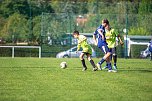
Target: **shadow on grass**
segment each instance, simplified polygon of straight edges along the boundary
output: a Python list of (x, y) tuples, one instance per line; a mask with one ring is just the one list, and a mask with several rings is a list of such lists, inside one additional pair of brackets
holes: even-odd
[(124, 71), (131, 72), (135, 72), (138, 71), (136, 72), (148, 73), (148, 72), (151, 73), (152, 72), (152, 68), (151, 70), (149, 69), (143, 69), (139, 68), (141, 69), (120, 69), (117, 71)]

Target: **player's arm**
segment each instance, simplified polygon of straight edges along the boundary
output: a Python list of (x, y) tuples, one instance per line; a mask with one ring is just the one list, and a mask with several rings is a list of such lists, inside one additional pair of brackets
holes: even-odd
[(103, 34), (103, 30), (101, 29), (96, 30), (98, 31), (98, 33), (102, 36), (102, 40), (106, 39), (105, 38)]
[(93, 35), (94, 44), (97, 46), (97, 44), (96, 35)]
[(122, 46), (124, 44), (121, 38), (119, 33), (118, 32), (118, 31), (113, 29), (115, 34), (118, 39), (119, 42)]
[(79, 51), (81, 46), (81, 44), (79, 42), (77, 46), (77, 51)]
[(121, 38), (120, 39), (120, 35), (118, 35), (118, 39), (121, 45), (123, 45), (124, 44)]

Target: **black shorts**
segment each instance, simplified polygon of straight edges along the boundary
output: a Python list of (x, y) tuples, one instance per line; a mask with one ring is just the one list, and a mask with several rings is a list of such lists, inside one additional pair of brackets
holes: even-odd
[(112, 54), (117, 54), (117, 51), (115, 46), (113, 49), (112, 47)]
[(84, 53), (86, 55), (90, 55), (92, 54), (85, 52), (81, 52)]

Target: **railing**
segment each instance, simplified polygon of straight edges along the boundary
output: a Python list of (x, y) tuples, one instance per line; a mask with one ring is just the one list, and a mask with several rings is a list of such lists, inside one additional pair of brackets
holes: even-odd
[(12, 48), (12, 58), (14, 58), (15, 50), (15, 48), (38, 48), (39, 50), (39, 58), (41, 58), (41, 47), (39, 46), (0, 46), (0, 48)]

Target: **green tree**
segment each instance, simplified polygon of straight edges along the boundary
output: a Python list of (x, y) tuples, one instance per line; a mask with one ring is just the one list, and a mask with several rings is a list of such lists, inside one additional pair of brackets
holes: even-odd
[(19, 13), (24, 15), (28, 15), (29, 13), (29, 5), (27, 0), (4, 0), (2, 1), (1, 2), (0, 7), (1, 15), (5, 16), (3, 17), (8, 17), (13, 14), (15, 13)]
[(41, 15), (42, 12), (53, 13), (54, 11), (50, 4), (50, 0), (3, 0), (2, 2), (1, 0), (0, 7), (0, 14), (5, 17), (9, 17), (11, 15), (15, 13), (18, 13), (23, 15), (29, 18), (30, 16), (34, 16), (32, 17), (36, 16)]
[(139, 13), (142, 14), (148, 14), (152, 13), (152, 1), (150, 0), (142, 0), (139, 5)]
[(7, 38), (7, 41), (15, 43), (18, 41), (26, 41), (27, 39), (28, 28), (27, 25), (27, 20), (24, 18), (26, 17), (17, 13), (15, 13), (9, 17), (2, 30), (2, 33), (4, 33), (6, 38)]
[(41, 22), (40, 24), (41, 20), (41, 16), (37, 16), (33, 18), (33, 33), (34, 37), (33, 41), (36, 42), (36, 41), (39, 42), (40, 40), (41, 26)]
[(3, 28), (6, 22), (6, 19), (3, 19), (5, 18), (0, 16), (0, 37), (4, 37), (5, 36), (4, 33), (1, 32), (1, 31)]

